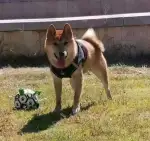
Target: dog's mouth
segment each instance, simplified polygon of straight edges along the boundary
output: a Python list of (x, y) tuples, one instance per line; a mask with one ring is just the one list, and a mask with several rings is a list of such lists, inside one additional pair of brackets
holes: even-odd
[(62, 68), (66, 67), (65, 66), (65, 61), (67, 57), (67, 53), (59, 53), (58, 55), (54, 53), (54, 55), (57, 60), (57, 65)]

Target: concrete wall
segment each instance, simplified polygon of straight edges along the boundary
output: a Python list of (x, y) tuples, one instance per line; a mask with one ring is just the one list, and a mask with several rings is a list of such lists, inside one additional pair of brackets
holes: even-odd
[[(128, 59), (132, 62), (132, 59), (136, 58), (142, 55), (146, 56), (150, 56), (150, 27), (148, 24), (147, 26), (121, 27), (98, 28), (94, 28), (98, 36), (104, 43), (106, 49), (105, 53), (107, 58), (111, 58), (109, 62), (113, 60), (117, 62)], [(3, 60), (3, 58), (8, 58), (6, 59), (10, 60), (14, 57), (21, 56), (32, 57), (36, 57), (43, 56), (44, 55), (43, 48), (45, 36), (45, 30), (41, 31), (22, 31), (4, 32), (0, 32), (0, 60)], [(74, 33), (77, 38), (79, 38), (83, 35), (86, 30), (87, 29), (73, 29)]]
[(4, 19), (27, 18), (48, 18), (78, 16), (84, 16), (97, 15), (114, 14), (127, 13), (148, 12), (150, 11), (150, 1), (148, 0), (0, 0), (0, 19)]
[[(24, 59), (28, 64), (38, 62), (36, 63), (44, 64), (46, 60), (43, 61), (40, 57), (44, 57), (43, 47), (45, 36), (45, 32), (47, 28), (50, 24), (54, 24), (57, 29), (62, 29), (65, 23), (70, 23), (77, 37), (80, 38), (88, 27), (94, 27), (96, 32), (99, 37), (104, 43), (106, 50), (105, 54), (109, 62), (118, 62), (126, 60), (132, 61), (133, 59), (136, 63), (143, 60), (143, 63), (150, 62), (150, 11), (150, 0), (0, 0), (0, 65), (20, 61), (20, 64), (24, 64), (19, 57), (24, 57)], [(89, 16), (78, 18), (74, 16)], [(113, 16), (107, 14), (120, 14), (118, 15), (113, 15)], [(147, 13), (139, 13), (141, 12), (149, 12)], [(32, 18), (40, 18), (42, 19), (34, 19)], [(14, 19), (12, 20), (4, 20), (6, 19)], [(127, 13), (133, 13), (131, 14), (125, 14)], [(31, 18), (27, 20), (26, 18)], [(62, 18), (67, 17), (69, 18)]]

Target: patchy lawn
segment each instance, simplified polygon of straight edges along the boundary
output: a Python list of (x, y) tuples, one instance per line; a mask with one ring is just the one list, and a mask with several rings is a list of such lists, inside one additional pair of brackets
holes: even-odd
[[(101, 83), (93, 74), (85, 74), (84, 80), (83, 93), (81, 99), (82, 111), (78, 114), (74, 116), (70, 116), (69, 111), (70, 113), (73, 98), (73, 94), (68, 79), (64, 80), (65, 82), (63, 86), (63, 110), (60, 116), (51, 113), (55, 105), (55, 98), (51, 75), (49, 72), (49, 68), (20, 68), (16, 69), (10, 68), (5, 68), (0, 70), (0, 104), (1, 102), (0, 111), (0, 141), (76, 141), (149, 141), (150, 137), (150, 69), (145, 67), (138, 68), (123, 66), (113, 66), (109, 67), (111, 90), (113, 98), (113, 101), (108, 101)], [(43, 92), (40, 96), (40, 108), (33, 111), (17, 111), (13, 110), (13, 100), (14, 96), (20, 87), (29, 88), (36, 90), (40, 90)]]

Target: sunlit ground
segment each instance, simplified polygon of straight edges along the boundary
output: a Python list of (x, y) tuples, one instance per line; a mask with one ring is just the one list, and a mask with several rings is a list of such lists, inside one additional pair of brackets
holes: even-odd
[[(62, 98), (63, 96), (63, 108), (61, 116), (51, 113), (55, 105), (55, 97), (52, 80), (51, 76), (49, 72), (49, 68), (20, 68), (16, 69), (10, 68), (0, 69), (0, 104), (1, 102), (0, 111), (0, 140), (23, 141), (61, 141), (138, 141), (148, 141), (150, 138), (150, 69), (145, 67), (137, 68), (125, 66), (111, 66), (109, 68), (111, 92), (113, 97), (112, 101), (107, 100), (105, 92), (100, 81), (92, 74), (85, 74), (84, 77), (83, 93), (81, 99), (82, 112), (74, 116), (70, 116), (70, 112), (73, 100), (73, 92), (71, 89), (68, 79), (64, 81)], [(39, 98), (40, 100), (40, 108), (33, 111), (17, 111), (13, 110), (13, 99), (19, 88), (30, 88), (34, 90), (41, 90), (42, 92)]]

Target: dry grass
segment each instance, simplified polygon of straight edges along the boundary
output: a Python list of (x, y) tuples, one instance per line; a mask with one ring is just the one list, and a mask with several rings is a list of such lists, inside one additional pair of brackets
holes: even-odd
[[(148, 141), (150, 138), (150, 117), (150, 69), (145, 67), (138, 68), (123, 66), (113, 66), (109, 68), (110, 76), (111, 89), (113, 97), (113, 101), (108, 101), (103, 88), (100, 82), (93, 74), (85, 75), (83, 93), (81, 100), (82, 110), (80, 113), (75, 116), (70, 116), (70, 112), (72, 103), (73, 96), (71, 88), (68, 80), (64, 80), (65, 82), (63, 89), (63, 110), (60, 116), (51, 113), (55, 105), (54, 92), (52, 81), (49, 71), (49, 68), (20, 68), (16, 69), (10, 68), (5, 68), (0, 70), (0, 101), (1, 105), (0, 110), (0, 141), (50, 141), (48, 140), (57, 141), (95, 141), (99, 140), (104, 141)], [(40, 98), (41, 100), (39, 109), (32, 111), (13, 111), (13, 99), (19, 87), (37, 89), (42, 91)]]

